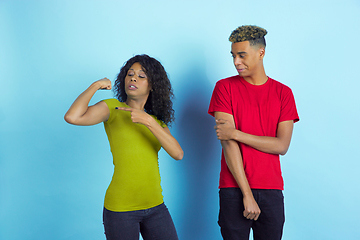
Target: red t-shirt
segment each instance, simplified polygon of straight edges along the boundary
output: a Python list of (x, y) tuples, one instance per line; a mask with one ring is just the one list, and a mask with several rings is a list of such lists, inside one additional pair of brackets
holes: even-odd
[[(238, 75), (218, 81), (213, 92), (208, 112), (213, 117), (215, 112), (223, 112), (233, 115), (236, 127), (239, 130), (252, 135), (276, 137), (277, 127), (279, 122), (290, 120), (297, 122), (299, 118), (296, 107), (294, 97), (290, 88), (283, 84), (270, 78), (264, 85), (252, 85)], [(244, 168), (247, 179), (251, 188), (256, 189), (278, 189), (283, 190), (283, 181), (279, 159), (279, 155), (266, 153), (257, 150), (245, 144), (239, 143), (240, 148), (242, 155)], [(239, 187), (227, 166), (223, 152), (222, 150), (220, 180), (219, 188)]]

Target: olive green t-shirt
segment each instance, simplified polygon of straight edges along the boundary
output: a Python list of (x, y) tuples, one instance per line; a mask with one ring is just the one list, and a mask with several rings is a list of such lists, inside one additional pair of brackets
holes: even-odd
[[(110, 149), (113, 155), (114, 173), (110, 184), (107, 190), (105, 197), (104, 205), (106, 209), (117, 212), (141, 210), (153, 207), (163, 203), (162, 190), (160, 184), (160, 177), (158, 161), (158, 155), (161, 145), (157, 139), (145, 125), (131, 122), (131, 112), (120, 110), (116, 110), (115, 107), (129, 107), (124, 102), (120, 102), (116, 99), (103, 100), (107, 105), (110, 111), (109, 119), (104, 124), (105, 130), (107, 134), (110, 145)], [(164, 123), (156, 118), (155, 116), (151, 115), (162, 127), (167, 127)]]

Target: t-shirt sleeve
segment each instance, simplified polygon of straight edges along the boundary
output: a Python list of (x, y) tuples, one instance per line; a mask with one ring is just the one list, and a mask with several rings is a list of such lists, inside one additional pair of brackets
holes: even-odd
[(283, 95), (281, 99), (281, 110), (280, 115), (279, 122), (285, 121), (292, 120), (295, 122), (299, 121), (299, 118), (295, 102), (294, 96), (290, 88), (288, 88), (286, 92)]
[(113, 120), (114, 116), (115, 107), (118, 107), (119, 105), (119, 101), (115, 99), (104, 99), (106, 100), (101, 100), (106, 103), (109, 109), (110, 113), (108, 120), (106, 122), (110, 123)]
[(156, 119), (158, 118), (152, 115), (153, 118), (157, 121), (159, 125), (163, 128), (167, 127), (167, 126), (162, 120)]
[(222, 80), (218, 81), (214, 89), (210, 102), (208, 113), (213, 116), (215, 112), (224, 112), (229, 114), (233, 114), (231, 104), (230, 86), (226, 85)]

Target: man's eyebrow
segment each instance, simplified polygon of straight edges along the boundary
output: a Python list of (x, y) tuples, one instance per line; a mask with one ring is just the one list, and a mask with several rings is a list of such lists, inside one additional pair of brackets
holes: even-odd
[[(247, 54), (247, 52), (243, 51), (235, 53), (238, 54), (240, 55), (241, 54)], [(229, 53), (234, 54), (232, 51)]]

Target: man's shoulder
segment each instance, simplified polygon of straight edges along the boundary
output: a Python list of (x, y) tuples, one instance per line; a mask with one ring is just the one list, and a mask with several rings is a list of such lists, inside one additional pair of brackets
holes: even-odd
[(219, 85), (229, 85), (236, 84), (240, 83), (241, 77), (237, 75), (229, 77), (219, 80), (218, 80), (216, 84)]
[(233, 75), (235, 76), (231, 76), (220, 80), (217, 82), (229, 82), (238, 81), (243, 77), (241, 77), (238, 75)]
[(269, 77), (269, 79), (271, 79), (273, 85), (278, 89), (286, 90), (287, 91), (291, 91), (291, 88), (286, 85), (285, 84), (278, 81)]

